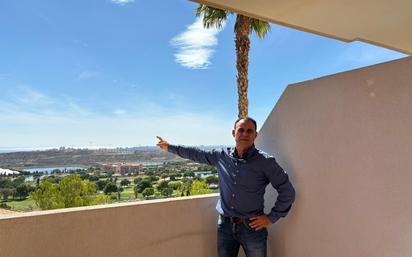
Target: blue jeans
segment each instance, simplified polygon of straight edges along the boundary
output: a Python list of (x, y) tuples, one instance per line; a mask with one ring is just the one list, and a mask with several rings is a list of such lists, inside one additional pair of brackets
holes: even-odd
[(248, 226), (248, 224), (235, 224), (219, 219), (218, 226), (217, 239), (218, 257), (237, 257), (241, 245), (247, 257), (267, 257), (267, 237), (268, 233), (266, 228), (256, 231)]

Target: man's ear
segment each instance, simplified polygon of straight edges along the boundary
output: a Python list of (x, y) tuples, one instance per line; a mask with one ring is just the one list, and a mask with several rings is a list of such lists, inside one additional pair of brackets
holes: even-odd
[(235, 129), (232, 129), (232, 136), (235, 137)]

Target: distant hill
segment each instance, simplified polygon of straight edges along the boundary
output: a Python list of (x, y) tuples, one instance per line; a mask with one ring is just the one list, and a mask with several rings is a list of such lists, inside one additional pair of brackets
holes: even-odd
[[(84, 149), (68, 148), (62, 147), (58, 149), (14, 152), (4, 153), (0, 153), (0, 167), (4, 168), (19, 169), (30, 167), (64, 166), (86, 166), (117, 162), (131, 163), (142, 162), (155, 162), (176, 161), (182, 159), (175, 155), (167, 152), (161, 151), (157, 146), (141, 146), (137, 147), (133, 147), (109, 149), (105, 148), (99, 149)], [(207, 150), (215, 149), (228, 148), (225, 146), (198, 146), (199, 148)]]

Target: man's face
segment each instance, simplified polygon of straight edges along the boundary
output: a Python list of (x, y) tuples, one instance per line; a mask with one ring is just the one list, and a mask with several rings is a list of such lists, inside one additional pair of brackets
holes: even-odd
[(253, 145), (255, 139), (257, 135), (257, 133), (254, 125), (252, 121), (243, 119), (237, 123), (235, 128), (232, 130), (232, 134), (235, 140), (237, 149), (238, 148), (244, 148), (242, 149), (248, 148)]

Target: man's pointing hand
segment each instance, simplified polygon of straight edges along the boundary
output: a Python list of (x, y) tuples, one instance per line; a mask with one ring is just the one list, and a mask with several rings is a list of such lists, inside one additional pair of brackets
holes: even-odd
[(155, 137), (157, 137), (159, 141), (156, 145), (160, 147), (163, 150), (168, 151), (168, 149), (169, 143), (165, 140), (158, 136)]

